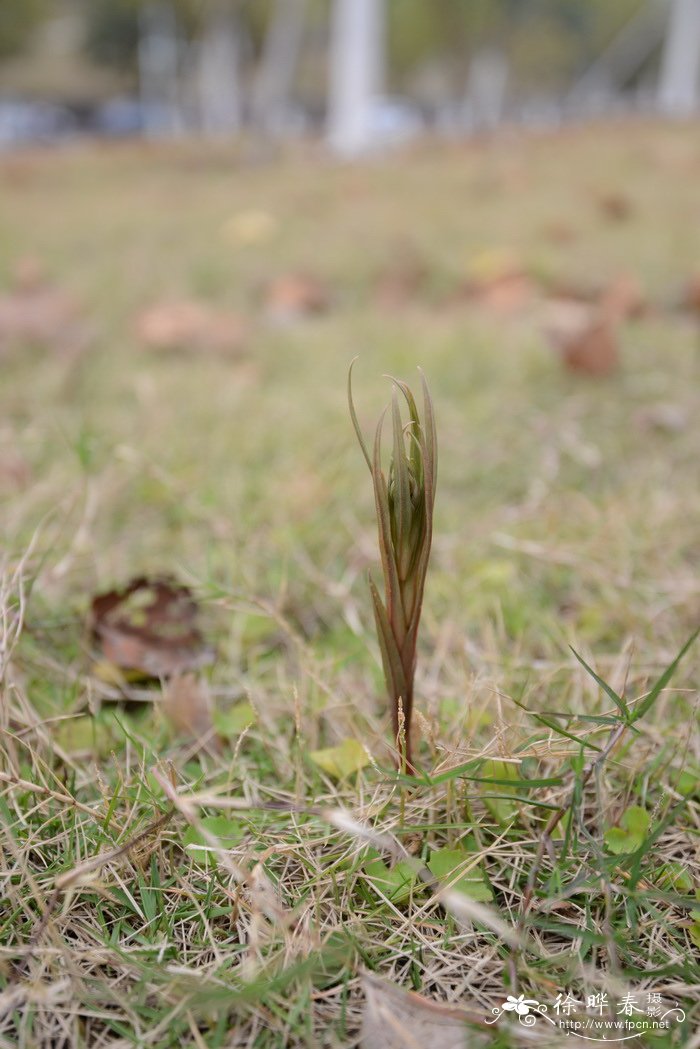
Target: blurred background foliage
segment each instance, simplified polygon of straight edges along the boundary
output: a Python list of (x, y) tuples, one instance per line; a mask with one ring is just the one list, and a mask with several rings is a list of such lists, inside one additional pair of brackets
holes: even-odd
[[(585, 0), (413, 0), (388, 0), (386, 10), (389, 87), (411, 94), (424, 71), (438, 67), (449, 77), (455, 91), (464, 79), (471, 59), (483, 47), (495, 47), (506, 56), (513, 75), (523, 87), (550, 88), (563, 86), (586, 67), (644, 5), (644, 0)], [(133, 74), (137, 65), (140, 19), (151, 0), (19, 0), (2, 0), (0, 7), (0, 59), (21, 55), (31, 63), (33, 38), (60, 13), (81, 22), (81, 59)], [(251, 66), (259, 56), (276, 7), (273, 0), (170, 0), (169, 5), (177, 21), (178, 31), (186, 40), (195, 41), (212, 13), (227, 8), (240, 26), (246, 61)], [(311, 46), (326, 47), (331, 0), (311, 0), (305, 5), (306, 37)], [(319, 97), (324, 91), (324, 83), (313, 85)], [(319, 77), (324, 73), (318, 63)]]

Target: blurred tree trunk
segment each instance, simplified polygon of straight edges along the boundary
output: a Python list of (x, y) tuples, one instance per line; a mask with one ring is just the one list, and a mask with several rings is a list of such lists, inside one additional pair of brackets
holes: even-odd
[(270, 135), (284, 133), (288, 118), (291, 93), (303, 41), (307, 0), (277, 0), (265, 38), (263, 52), (255, 85), (253, 104), (253, 122), (256, 129)]
[(154, 0), (145, 4), (139, 15), (139, 33), (138, 60), (140, 95), (144, 111), (145, 130), (148, 135), (155, 136), (175, 134), (182, 130), (182, 124), (179, 94), (179, 46), (176, 20), (172, 5), (165, 0)]
[(334, 0), (330, 47), (330, 80), (328, 126), (328, 136), (331, 146), (338, 152), (345, 155), (359, 155), (373, 146), (372, 109), (374, 101), (383, 88), (384, 66), (384, 0)]
[(242, 122), (242, 105), (239, 74), (240, 68), (240, 28), (237, 5), (225, 0), (207, 0), (204, 10), (204, 23), (196, 54), (196, 76), (201, 130), (206, 134), (217, 135), (235, 134), (240, 129)]
[(690, 114), (696, 109), (698, 102), (698, 83), (700, 75), (700, 0), (673, 0), (664, 48), (659, 87), (659, 105), (662, 110), (672, 115), (681, 116)]

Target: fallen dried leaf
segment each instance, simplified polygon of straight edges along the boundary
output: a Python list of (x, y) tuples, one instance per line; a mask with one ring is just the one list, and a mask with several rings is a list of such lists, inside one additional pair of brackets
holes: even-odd
[(577, 238), (577, 231), (571, 224), (564, 220), (553, 220), (543, 226), (542, 233), (543, 237), (552, 243), (557, 244), (569, 244)]
[(559, 302), (550, 304), (545, 331), (552, 344), (559, 354), (565, 367), (572, 372), (598, 377), (607, 376), (616, 370), (619, 364), (619, 353), (614, 323), (612, 319), (581, 303)]
[(406, 991), (373, 975), (363, 976), (363, 988), (365, 996), (360, 1045), (362, 1049), (429, 1049), (434, 1046), (444, 1049), (465, 1049), (486, 1043), (488, 1036), (467, 1024), (483, 1024), (484, 1017), (461, 1008), (434, 1002), (419, 994)]
[(692, 276), (687, 283), (682, 295), (681, 303), (683, 308), (689, 311), (700, 315), (700, 273)]
[(278, 277), (269, 283), (265, 292), (265, 308), (270, 319), (279, 323), (286, 323), (308, 316), (323, 313), (330, 307), (330, 295), (328, 289), (324, 283), (312, 275), (300, 273), (290, 273)]
[(135, 322), (135, 336), (146, 349), (164, 351), (189, 350), (222, 354), (239, 352), (244, 345), (246, 332), (242, 319), (233, 311), (217, 309), (210, 305), (196, 300), (184, 299), (172, 299), (154, 303), (139, 314)]
[(609, 220), (618, 222), (625, 221), (631, 218), (634, 213), (634, 206), (631, 198), (621, 191), (608, 191), (597, 194), (597, 203), (602, 215)]
[(61, 289), (48, 284), (38, 272), (32, 275), (19, 273), (14, 290), (0, 297), (0, 354), (6, 354), (15, 347), (34, 345), (64, 353), (84, 348), (87, 337), (87, 331), (81, 319), (81, 311), (73, 296)]
[(632, 275), (628, 273), (620, 273), (608, 283), (601, 293), (599, 300), (599, 306), (602, 313), (607, 317), (614, 321), (638, 318), (644, 314), (648, 308), (648, 302), (645, 294), (638, 280)]
[(149, 677), (167, 677), (200, 667), (212, 661), (214, 652), (205, 644), (198, 625), (198, 607), (187, 587), (180, 586), (167, 577), (155, 578), (139, 577), (120, 590), (114, 590), (95, 596), (91, 608), (91, 627), (94, 638), (99, 643), (104, 657), (110, 664), (124, 671), (138, 671)]
[(213, 724), (211, 699), (205, 684), (192, 673), (185, 673), (171, 677), (163, 692), (163, 710), (177, 735), (195, 740), (204, 740), (214, 747), (219, 747)]
[(454, 301), (470, 301), (495, 312), (506, 314), (517, 312), (530, 303), (537, 293), (535, 283), (525, 271), (516, 256), (507, 249), (491, 249), (476, 256), (471, 260), (468, 278), (458, 288), (453, 296)]

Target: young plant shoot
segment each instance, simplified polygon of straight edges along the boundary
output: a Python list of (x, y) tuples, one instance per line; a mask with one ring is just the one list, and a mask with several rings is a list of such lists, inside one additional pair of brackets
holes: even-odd
[[(378, 529), (378, 538), (384, 582), (384, 602), (371, 576), (369, 583), (387, 690), (391, 706), (392, 728), (398, 751), (400, 768), (414, 771), (411, 746), (411, 728), (418, 631), (431, 546), (437, 471), (437, 444), (432, 400), (422, 371), (423, 415), (422, 420), (413, 393), (406, 383), (390, 377), (393, 384), (391, 405), (384, 409), (377, 425), (371, 456), (361, 432), (352, 397), (352, 361), (348, 376), (348, 400), (351, 419), (372, 478)], [(381, 446), (385, 417), (390, 407), (391, 411), (393, 441), (387, 481), (381, 462)], [(402, 400), (409, 415), (407, 421), (402, 416)]]

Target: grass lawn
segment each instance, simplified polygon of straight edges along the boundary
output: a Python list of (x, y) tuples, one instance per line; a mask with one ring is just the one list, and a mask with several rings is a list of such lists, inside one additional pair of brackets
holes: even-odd
[[(214, 145), (83, 147), (0, 156), (0, 286), (9, 289), (28, 256), (81, 308), (79, 347), (47, 337), (0, 343), (0, 484), (3, 569), (0, 601), (0, 1047), (349, 1046), (359, 1044), (367, 972), (472, 1015), (468, 1045), (520, 1046), (534, 1037), (510, 1012), (485, 1026), (510, 993), (545, 1003), (552, 1018), (567, 995), (579, 1003), (571, 1016), (590, 1016), (594, 995), (617, 1017), (627, 994), (647, 1022), (676, 1007), (686, 1016), (629, 1044), (696, 1047), (700, 1010), (698, 642), (654, 689), (700, 622), (700, 351), (697, 321), (677, 306), (682, 288), (700, 262), (700, 126), (630, 124), (451, 145), (428, 143), (381, 161), (343, 167), (309, 151), (266, 166)], [(349, 421), (345, 388), (348, 365), (356, 353), (355, 396), (361, 423), (369, 433), (390, 393), (384, 372), (414, 382), (422, 365), (434, 400), (440, 453), (434, 541), (421, 630), (416, 687), (416, 783), (393, 773), (388, 712), (366, 578), (380, 578), (371, 483)], [(165, 684), (107, 682), (85, 624), (92, 596), (141, 574), (174, 574), (195, 592), (216, 660), (185, 687), (212, 698), (219, 737), (187, 738), (163, 701)], [(566, 372), (542, 332), (552, 287), (603, 288), (623, 272), (639, 283), (648, 308), (619, 324), (620, 368), (598, 380)], [(242, 353), (144, 350), (135, 334), (135, 317), (155, 300), (186, 297), (241, 314), (248, 332)], [(264, 306), (266, 282), (289, 273), (311, 273), (330, 289), (327, 311), (278, 323)], [(506, 257), (524, 279), (527, 293), (505, 304), (454, 295), (465, 278), (503, 267)], [(361, 770), (341, 778), (309, 755), (351, 739), (362, 743)], [(365, 1049), (441, 1042), (429, 1026), (419, 1042), (393, 1041), (382, 1011), (365, 1028)], [(561, 1027), (537, 1019), (540, 1044), (575, 1044)], [(377, 293), (378, 280), (406, 282), (393, 306)], [(614, 691), (616, 699), (574, 658), (570, 645)]]

